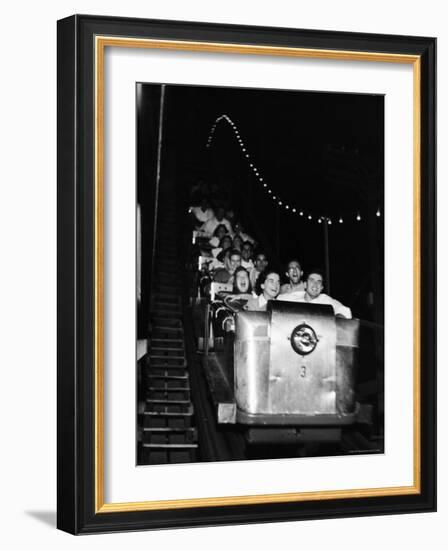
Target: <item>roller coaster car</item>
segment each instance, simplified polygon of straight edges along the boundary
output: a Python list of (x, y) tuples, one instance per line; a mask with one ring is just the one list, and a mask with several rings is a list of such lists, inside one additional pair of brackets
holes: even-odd
[[(270, 301), (266, 312), (241, 311), (235, 315), (235, 333), (222, 351), (215, 351), (214, 360), (206, 362), (212, 368), (207, 377), (211, 383), (212, 396), (216, 406), (218, 423), (244, 425), (248, 428), (265, 427), (340, 427), (357, 422), (359, 407), (355, 400), (355, 377), (357, 365), (360, 320), (335, 317), (331, 306), (300, 303)], [(216, 378), (221, 376), (225, 379), (217, 382)], [(228, 387), (227, 396), (222, 387)]]

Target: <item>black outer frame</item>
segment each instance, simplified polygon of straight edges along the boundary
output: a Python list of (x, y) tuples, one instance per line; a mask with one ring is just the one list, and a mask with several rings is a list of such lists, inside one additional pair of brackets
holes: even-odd
[[(200, 526), (238, 524), (436, 511), (436, 329), (436, 146), (436, 40), (432, 38), (259, 27), (78, 15), (58, 21), (58, 109), (58, 342), (57, 413), (58, 417), (57, 528), (74, 534)], [(182, 40), (404, 54), (421, 55), (421, 366), (421, 494), (415, 495), (359, 498), (288, 503), (256, 504), (153, 511), (94, 513), (94, 264), (94, 35)]]

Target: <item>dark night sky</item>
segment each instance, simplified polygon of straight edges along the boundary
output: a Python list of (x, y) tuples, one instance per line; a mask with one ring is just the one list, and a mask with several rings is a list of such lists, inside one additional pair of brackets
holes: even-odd
[[(179, 184), (186, 187), (199, 178), (216, 182), (226, 189), (248, 230), (260, 238), (276, 257), (273, 263), (286, 261), (290, 256), (298, 256), (307, 268), (324, 264), (323, 224), (306, 220), (275, 204), (251, 170), (232, 129), (225, 121), (218, 124), (211, 147), (205, 147), (213, 122), (222, 114), (228, 115), (236, 125), (254, 164), (273, 192), (291, 206), (316, 216), (330, 216), (335, 222), (342, 215), (344, 224), (334, 223), (329, 227), (332, 295), (356, 306), (359, 295), (383, 287), (383, 215), (384, 100), (382, 96), (373, 95), (182, 86), (167, 86), (165, 98), (163, 157), (166, 176), (175, 177)], [(148, 101), (155, 97), (149, 90), (160, 89), (158, 85), (146, 85)], [(358, 211), (363, 219), (360, 223), (355, 220)], [(379, 207), (382, 215), (378, 219), (375, 214)]]
[[(363, 178), (354, 178), (350, 181), (338, 179), (345, 158), (333, 159), (328, 150), (345, 150), (347, 158), (353, 153), (349, 169), (367, 170), (379, 179), (382, 189), (383, 125), (383, 96), (351, 94), (220, 88), (175, 86), (168, 89), (166, 104), (170, 122), (175, 124), (177, 135), (189, 159), (198, 163), (198, 172), (208, 165), (203, 158), (204, 147), (210, 128), (217, 117), (225, 113), (235, 122), (255, 164), (274, 190), (292, 202), (300, 193), (300, 202), (305, 206), (328, 215), (335, 212), (336, 206), (342, 212), (365, 207), (356, 195), (364, 195), (370, 187)], [(220, 123), (215, 134), (214, 153), (219, 169), (233, 178), (246, 178), (250, 172), (241, 165), (242, 155), (232, 130), (226, 123)]]

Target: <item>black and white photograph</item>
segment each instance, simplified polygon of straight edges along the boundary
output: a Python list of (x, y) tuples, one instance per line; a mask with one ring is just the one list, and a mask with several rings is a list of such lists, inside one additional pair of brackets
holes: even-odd
[(384, 274), (384, 95), (378, 94), (339, 93), (275, 89), (199, 86), (137, 82), (136, 87), (136, 212), (136, 280), (137, 324), (136, 453), (138, 466), (198, 462), (319, 457), (384, 453)]

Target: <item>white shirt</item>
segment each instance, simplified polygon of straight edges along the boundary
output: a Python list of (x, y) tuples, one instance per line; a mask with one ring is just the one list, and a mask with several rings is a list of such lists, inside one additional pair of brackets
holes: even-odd
[(215, 248), (219, 247), (220, 239), (217, 237), (213, 237), (209, 240), (209, 244), (213, 247)]
[(252, 243), (253, 244), (255, 243), (255, 239), (254, 239), (249, 235), (245, 233), (241, 232), (240, 232), (237, 234), (236, 235), (240, 236), (243, 241), (243, 242), (248, 241)]
[(262, 295), (253, 298), (249, 298), (249, 299), (245, 307), (246, 310), (251, 311), (266, 311), (267, 307), (267, 301), (263, 294), (260, 294)]
[(296, 285), (294, 285), (291, 283), (286, 283), (281, 286), (280, 290), (280, 294), (289, 294), (293, 292), (299, 291), (303, 291), (305, 287), (304, 282), (301, 281), (301, 282)]
[(207, 235), (211, 237), (213, 234), (217, 226), (221, 224), (226, 226), (227, 229), (231, 236), (233, 235), (232, 228), (230, 222), (224, 217), (220, 222), (214, 216), (206, 221), (201, 227), (201, 231)]
[(191, 208), (191, 212), (195, 217), (198, 221), (203, 223), (210, 219), (214, 217), (214, 213), (212, 209), (208, 208), (204, 211), (201, 207), (202, 206), (196, 206)]
[(209, 269), (210, 271), (224, 267), (224, 263), (220, 261), (215, 257), (210, 263), (209, 265)]
[(290, 293), (284, 294), (278, 296), (277, 300), (281, 301), (285, 301), (307, 303), (311, 304), (332, 305), (335, 315), (340, 315), (348, 319), (352, 319), (352, 314), (350, 309), (338, 301), (323, 293), (318, 296), (312, 300), (307, 300), (306, 297), (307, 296), (305, 291), (295, 291)]

